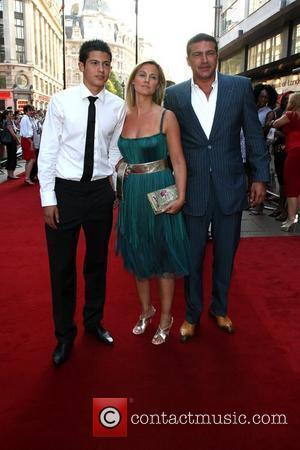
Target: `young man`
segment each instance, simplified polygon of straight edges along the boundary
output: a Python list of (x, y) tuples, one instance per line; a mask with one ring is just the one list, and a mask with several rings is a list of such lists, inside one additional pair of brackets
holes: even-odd
[(217, 72), (218, 49), (216, 40), (211, 36), (204, 34), (198, 34), (189, 40), (187, 47), (187, 61), (194, 77), (190, 80), (168, 88), (164, 106), (176, 114), (181, 130), (182, 141), (188, 169), (186, 200), (184, 210), (188, 232), (192, 243), (192, 267), (190, 275), (185, 279), (186, 319), (180, 329), (181, 342), (187, 342), (194, 334), (195, 326), (199, 322), (203, 307), (202, 274), (208, 227), (211, 222), (214, 248), (213, 282), (210, 313), (220, 328), (230, 334), (234, 331), (233, 325), (227, 314), (228, 293), (235, 253), (239, 242), (242, 211), (246, 204), (246, 186), (240, 147), (240, 131), (243, 127), (249, 153), (249, 159), (253, 172), (253, 183), (251, 189), (251, 205), (255, 206), (263, 201), (265, 193), (265, 183), (269, 179), (269, 164), (267, 151), (258, 119), (250, 80), (243, 77), (223, 75)]
[(53, 362), (57, 367), (68, 359), (77, 331), (74, 316), (76, 301), (76, 250), (81, 227), (85, 235), (86, 251), (84, 264), (85, 300), (83, 319), (85, 330), (92, 333), (104, 344), (113, 344), (113, 337), (101, 325), (105, 299), (108, 244), (112, 225), (112, 213), (115, 194), (112, 185), (112, 175), (121, 156), (117, 146), (117, 141), (122, 128), (125, 112), (123, 100), (107, 91), (104, 86), (110, 75), (112, 54), (107, 44), (100, 40), (86, 41), (80, 48), (79, 59), (79, 68), (83, 75), (83, 83), (54, 95), (50, 102), (44, 124), (38, 163), (41, 199), (44, 212), (51, 278), (53, 310), (55, 333), (58, 343), (53, 354)]

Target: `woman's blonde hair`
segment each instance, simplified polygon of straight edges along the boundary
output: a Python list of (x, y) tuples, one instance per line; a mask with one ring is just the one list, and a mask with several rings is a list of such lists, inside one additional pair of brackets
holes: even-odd
[(153, 102), (161, 106), (163, 100), (166, 84), (165, 76), (161, 67), (156, 61), (152, 60), (147, 60), (137, 65), (134, 69), (129, 78), (127, 86), (126, 95), (126, 101), (129, 109), (133, 108), (136, 104), (136, 97), (135, 90), (133, 85), (133, 81), (137, 73), (145, 64), (149, 64), (153, 65), (157, 68), (158, 72), (158, 84), (157, 88), (152, 97)]
[(300, 112), (300, 92), (290, 94), (288, 102), (287, 107), (286, 109), (289, 111), (296, 111)]

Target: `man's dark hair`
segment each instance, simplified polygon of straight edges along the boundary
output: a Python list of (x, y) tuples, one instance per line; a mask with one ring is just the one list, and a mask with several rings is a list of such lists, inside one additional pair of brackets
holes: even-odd
[(31, 111), (35, 108), (31, 105), (29, 104), (26, 104), (23, 109), (23, 110), (25, 114), (29, 111)]
[(95, 40), (90, 40), (83, 43), (80, 48), (79, 55), (79, 61), (85, 64), (85, 63), (89, 56), (89, 53), (93, 51), (99, 51), (104, 52), (108, 54), (110, 58), (110, 62), (112, 59), (112, 53), (107, 43), (101, 40), (97, 39)]
[(216, 40), (213, 36), (203, 33), (199, 33), (191, 38), (188, 42), (186, 48), (187, 56), (191, 55), (190, 54), (190, 45), (196, 43), (204, 41), (211, 42), (213, 42), (215, 45), (215, 49), (218, 54), (218, 44)]

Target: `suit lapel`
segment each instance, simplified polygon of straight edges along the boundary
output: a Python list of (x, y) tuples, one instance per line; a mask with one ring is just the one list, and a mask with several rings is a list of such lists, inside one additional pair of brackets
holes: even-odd
[(182, 94), (180, 100), (184, 114), (186, 114), (186, 120), (188, 120), (192, 126), (201, 136), (201, 138), (205, 138), (207, 141), (207, 138), (200, 123), (191, 103), (191, 80), (187, 80), (183, 85)]
[(210, 134), (211, 138), (215, 132), (219, 129), (221, 123), (223, 123), (223, 117), (227, 109), (226, 105), (228, 101), (232, 95), (232, 88), (231, 84), (225, 76), (218, 72), (218, 90), (216, 106), (212, 128)]

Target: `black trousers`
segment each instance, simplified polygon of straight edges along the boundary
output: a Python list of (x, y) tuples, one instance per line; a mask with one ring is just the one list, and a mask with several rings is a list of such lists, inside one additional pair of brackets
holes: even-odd
[(15, 140), (14, 140), (10, 143), (6, 144), (7, 154), (6, 169), (14, 171), (16, 167), (17, 163), (17, 144)]
[(86, 329), (92, 329), (96, 327), (103, 317), (103, 312), (105, 300), (108, 244), (112, 226), (112, 214), (115, 195), (108, 178), (84, 183), (80, 182), (65, 180), (57, 178), (55, 188), (59, 213), (59, 223), (56, 231), (46, 225), (46, 234), (50, 267), (53, 313), (55, 328), (55, 334), (59, 342), (72, 342), (77, 334), (77, 329), (74, 319), (76, 304), (76, 287), (77, 283), (76, 258), (76, 253), (80, 229), (82, 228), (85, 236), (86, 248), (83, 273), (85, 282), (85, 303), (83, 313), (83, 321)]

